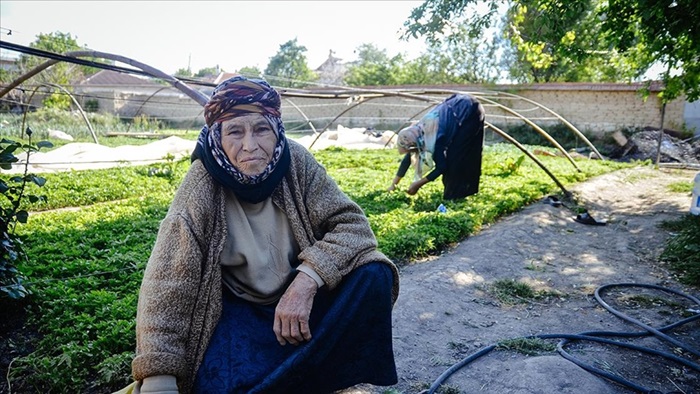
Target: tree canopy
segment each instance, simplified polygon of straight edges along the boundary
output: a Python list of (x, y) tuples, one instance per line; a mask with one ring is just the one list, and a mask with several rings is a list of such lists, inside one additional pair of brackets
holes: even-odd
[(318, 79), (316, 75), (308, 66), (305, 53), (307, 50), (305, 46), (298, 44), (297, 38), (280, 45), (278, 52), (270, 59), (265, 71), (265, 75), (274, 85), (285, 87), (302, 87), (307, 86), (312, 82)]
[(498, 35), (508, 43), (500, 52), (503, 59), (510, 59), (509, 71), (512, 78), (520, 82), (569, 81), (629, 81), (640, 78), (655, 63), (663, 63), (669, 72), (661, 76), (666, 88), (661, 97), (667, 101), (686, 93), (689, 102), (700, 97), (700, 23), (700, 2), (693, 0), (671, 0), (662, 2), (653, 0), (515, 0), (507, 3), (497, 0), (427, 0), (413, 10), (404, 27), (404, 39), (421, 37), (432, 43), (444, 41), (464, 41), (464, 37), (482, 37), (490, 31)]
[[(96, 73), (99, 69), (86, 66), (81, 66), (69, 63), (59, 62), (35, 76), (40, 83), (68, 86), (73, 83), (86, 76)], [(70, 33), (55, 32), (46, 34), (41, 33), (36, 36), (36, 40), (28, 45), (33, 48), (60, 54), (83, 49), (77, 42), (77, 37), (73, 37)], [(31, 55), (21, 54), (18, 62), (20, 75), (29, 71), (47, 61), (47, 59)], [(68, 108), (72, 104), (69, 97), (60, 92), (54, 92), (47, 97), (44, 101), (44, 105), (48, 107)], [(12, 80), (18, 76), (9, 74), (2, 77)]]
[(700, 99), (700, 2), (693, 0), (674, 0), (668, 1), (646, 0), (608, 0), (606, 5), (600, 8), (603, 29), (609, 42), (621, 51), (626, 52), (638, 50), (665, 65), (667, 71), (661, 76), (666, 86), (660, 97), (665, 101), (670, 101), (684, 93), (691, 102)]

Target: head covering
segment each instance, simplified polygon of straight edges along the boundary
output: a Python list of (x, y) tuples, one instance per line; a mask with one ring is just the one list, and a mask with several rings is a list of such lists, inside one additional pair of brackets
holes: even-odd
[[(264, 80), (235, 76), (219, 84), (204, 108), (205, 125), (202, 129), (192, 156), (192, 161), (200, 159), (207, 170), (218, 183), (234, 192), (242, 200), (252, 203), (258, 203), (269, 197), (288, 171), (290, 163), (290, 155), (280, 111), (281, 101), (279, 93)], [(270, 161), (261, 174), (250, 176), (243, 173), (231, 163), (221, 144), (221, 125), (224, 121), (251, 113), (259, 113), (265, 117), (277, 134), (277, 142)]]
[(418, 125), (414, 125), (406, 127), (398, 132), (397, 143), (398, 147), (408, 150), (415, 149), (419, 147), (419, 140), (422, 136), (422, 131)]
[(426, 149), (423, 127), (419, 123), (406, 127), (398, 132), (397, 141), (397, 146), (409, 151), (408, 154), (411, 154), (411, 164), (414, 168), (414, 180), (419, 180), (428, 169), (434, 168), (434, 163), (430, 154)]

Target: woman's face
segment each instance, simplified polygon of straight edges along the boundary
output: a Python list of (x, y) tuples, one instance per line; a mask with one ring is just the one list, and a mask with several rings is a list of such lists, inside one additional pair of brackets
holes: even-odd
[(245, 175), (252, 176), (261, 174), (271, 160), (277, 141), (276, 132), (263, 115), (256, 113), (251, 113), (224, 121), (221, 125), (221, 144), (227, 156), (232, 164)]

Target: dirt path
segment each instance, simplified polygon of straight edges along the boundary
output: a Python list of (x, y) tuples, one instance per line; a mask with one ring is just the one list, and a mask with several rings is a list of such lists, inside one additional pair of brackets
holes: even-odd
[[(596, 220), (608, 222), (605, 226), (586, 225), (574, 221), (575, 213), (566, 208), (536, 203), (469, 238), (439, 258), (403, 268), (401, 293), (394, 310), (394, 343), (400, 383), (392, 388), (406, 394), (423, 392), (452, 365), (483, 348), (500, 341), (524, 336), (559, 333), (574, 334), (594, 330), (631, 332), (640, 330), (602, 308), (593, 296), (595, 289), (603, 285), (631, 282), (664, 286), (698, 297), (698, 290), (685, 288), (677, 283), (657, 259), (669, 234), (656, 226), (662, 221), (677, 218), (688, 212), (690, 201), (689, 193), (672, 193), (666, 186), (674, 181), (692, 181), (695, 171), (636, 168), (598, 177), (571, 189)], [(632, 391), (588, 372), (553, 351), (532, 358), (513, 351), (493, 351), (451, 374), (441, 387), (442, 393), (628, 393)], [(700, 393), (700, 373), (671, 362), (618, 347), (580, 342), (569, 347), (572, 353), (601, 369), (622, 374), (637, 384), (666, 392)], [(641, 302), (658, 298), (660, 292), (634, 288), (613, 288), (604, 300), (656, 328), (678, 321), (678, 314), (670, 315), (670, 304), (677, 310), (700, 309), (699, 305), (654, 303), (644, 306)], [(517, 280), (560, 295), (512, 305), (502, 304), (488, 289), (496, 280)], [(696, 321), (674, 331), (674, 337), (700, 350), (700, 322)], [(630, 339), (637, 345), (671, 351), (654, 337)], [(386, 388), (365, 388), (359, 391), (382, 393)]]

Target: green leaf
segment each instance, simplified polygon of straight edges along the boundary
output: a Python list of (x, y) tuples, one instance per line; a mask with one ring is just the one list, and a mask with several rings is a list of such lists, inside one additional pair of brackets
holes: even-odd
[(21, 210), (16, 213), (17, 222), (18, 221), (21, 223), (27, 223), (28, 217), (29, 215), (27, 211), (25, 210)]
[(40, 141), (35, 145), (39, 148), (52, 148), (54, 145), (49, 141)]
[(46, 181), (46, 179), (42, 177), (32, 175), (31, 177), (31, 181), (40, 187), (45, 185)]

